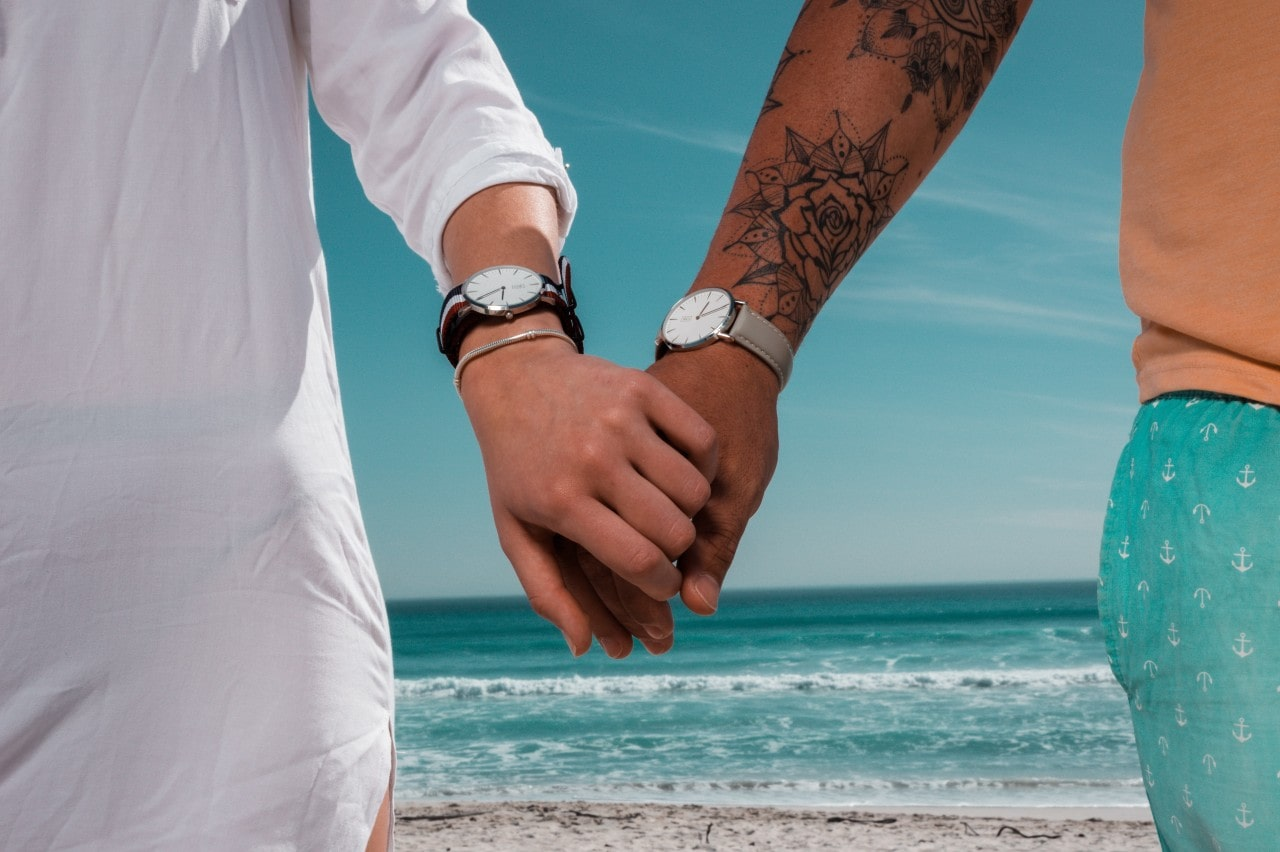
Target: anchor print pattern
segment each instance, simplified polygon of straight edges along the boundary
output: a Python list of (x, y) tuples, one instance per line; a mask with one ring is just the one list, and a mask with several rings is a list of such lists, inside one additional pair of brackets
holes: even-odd
[(1202, 393), (1166, 397), (1164, 407), (1148, 403), (1138, 415), (1108, 500), (1098, 600), (1107, 639), (1107, 657), (1129, 697), (1140, 761), (1134, 772), (1146, 791), (1164, 847), (1173, 850), (1273, 850), (1280, 833), (1280, 476), (1280, 409)]

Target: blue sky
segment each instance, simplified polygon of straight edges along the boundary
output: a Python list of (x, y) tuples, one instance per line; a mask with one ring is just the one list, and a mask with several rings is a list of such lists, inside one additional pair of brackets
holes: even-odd
[[(840, 288), (805, 342), (780, 407), (782, 450), (778, 473), (741, 547), (728, 588), (1089, 578), (1096, 572), (1097, 543), (1112, 470), (1137, 402), (1128, 351), (1138, 325), (1120, 299), (1115, 259), (1121, 137), (1141, 61), (1141, 4), (1098, 0), (1039, 0), (965, 132)], [(582, 204), (568, 246), (590, 352), (636, 367), (647, 365), (657, 324), (699, 266), (800, 1), (773, 0), (612, 2), (472, 0), (472, 12), (489, 28), (550, 140), (563, 149)], [(387, 596), (400, 598), (520, 593), (492, 530), (479, 453), (432, 335), (439, 302), (427, 264), (406, 248), (391, 221), (362, 198), (345, 145), (313, 120), (317, 208), (329, 269), (344, 408), (366, 523)]]

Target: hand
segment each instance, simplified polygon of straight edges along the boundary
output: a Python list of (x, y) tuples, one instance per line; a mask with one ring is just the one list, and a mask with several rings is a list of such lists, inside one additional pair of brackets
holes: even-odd
[[(504, 346), (471, 361), (462, 378), (461, 393), (482, 451), (498, 537), (535, 611), (561, 629), (575, 656), (589, 649), (594, 620), (607, 637), (617, 633), (601, 616), (602, 601), (584, 595), (588, 588), (578, 576), (562, 577), (553, 541), (557, 534), (581, 545), (607, 569), (657, 603), (678, 594), (683, 578), (672, 562), (694, 542), (693, 516), (706, 504), (716, 467), (715, 432), (686, 404), (651, 376), (575, 352), (564, 340), (545, 338)], [(508, 333), (518, 333), (529, 321), (522, 317), (510, 324)], [(587, 598), (585, 606), (573, 591)]]
[[(747, 523), (759, 505), (776, 465), (778, 447), (776, 404), (779, 391), (775, 374), (754, 356), (736, 347), (717, 345), (668, 357), (650, 367), (649, 371), (687, 400), (716, 428), (719, 438), (719, 473), (712, 485), (712, 498), (693, 520), (699, 534), (693, 546), (679, 558), (684, 603), (695, 612), (709, 616), (717, 609), (720, 589)], [(569, 546), (558, 551), (564, 582), (588, 614), (592, 630), (611, 657), (620, 658), (631, 652), (633, 635), (652, 653), (661, 654), (672, 648), (674, 627), (668, 604), (653, 599), (600, 564), (588, 552)]]
[(655, 600), (611, 571), (588, 552), (574, 543), (557, 537), (557, 556), (565, 586), (586, 613), (592, 632), (608, 655), (616, 659), (626, 657), (633, 648), (633, 637), (638, 638), (649, 652), (656, 655), (670, 650), (674, 641), (674, 624), (670, 605), (664, 600)]
[(693, 545), (679, 557), (678, 566), (683, 576), (681, 596), (688, 609), (707, 616), (717, 609), (722, 585), (750, 516), (756, 513), (776, 466), (778, 454), (777, 400), (780, 390), (776, 375), (762, 360), (736, 345), (716, 343), (695, 351), (672, 353), (650, 366), (647, 370), (688, 402), (714, 428), (719, 442), (719, 459), (710, 499), (694, 518), (697, 535)]

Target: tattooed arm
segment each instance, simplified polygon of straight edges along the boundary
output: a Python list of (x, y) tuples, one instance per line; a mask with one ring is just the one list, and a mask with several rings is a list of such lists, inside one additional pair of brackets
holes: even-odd
[(969, 115), (1006, 50), (1031, 0), (809, 0), (801, 11), (775, 75), (725, 211), (694, 286), (725, 286), (772, 320), (798, 346), (823, 304), (867, 247), (941, 156)]
[[(691, 288), (724, 287), (775, 323), (797, 348), (835, 288), (936, 162), (963, 125), (1000, 62), (1031, 0), (807, 0), (791, 33), (706, 258)], [(668, 355), (649, 368), (712, 423), (720, 438), (720, 465), (711, 500), (695, 519), (698, 541), (680, 560), (683, 599), (692, 610), (706, 614), (716, 610), (720, 586), (748, 520), (758, 507), (777, 460), (777, 379), (768, 366), (738, 346), (714, 345), (695, 351)]]

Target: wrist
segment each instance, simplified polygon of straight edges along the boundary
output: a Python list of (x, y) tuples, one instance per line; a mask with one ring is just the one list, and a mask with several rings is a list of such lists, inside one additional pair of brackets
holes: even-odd
[(776, 372), (755, 354), (740, 346), (729, 344), (715, 344), (692, 350), (668, 352), (650, 367), (649, 371), (660, 376), (666, 371), (683, 371), (687, 375), (693, 370), (707, 382), (749, 392), (754, 396), (765, 396), (776, 400), (782, 391)]
[(508, 319), (501, 317), (489, 317), (478, 320), (460, 337), (459, 355), (463, 355), (475, 349), (500, 339), (516, 335), (534, 329), (560, 329), (561, 325), (558, 313), (548, 307), (540, 307)]
[[(555, 313), (558, 325), (579, 350), (583, 352), (583, 330), (575, 312), (576, 303), (571, 286), (568, 259), (561, 257), (557, 277), (547, 276), (527, 267), (512, 265), (499, 265), (480, 270), (452, 289), (443, 300), (436, 336), (439, 349), (456, 367), (465, 352), (466, 336), (477, 328), (507, 321), (549, 309)], [(506, 326), (507, 330), (528, 330), (530, 325)], [(495, 338), (482, 335), (480, 340), (487, 341)]]
[(789, 340), (772, 322), (730, 291), (719, 287), (694, 288), (674, 304), (665, 317), (656, 339), (655, 360), (674, 354), (684, 354), (705, 349), (733, 349), (747, 353), (773, 372), (779, 393), (785, 386), (792, 370), (794, 353)]
[[(555, 368), (547, 365), (546, 359), (578, 354), (576, 343), (561, 331), (557, 316), (553, 310), (539, 310), (515, 317), (510, 321), (493, 320), (480, 323), (463, 337), (459, 361), (454, 376), (455, 387), (465, 403), (486, 388), (496, 388), (501, 395), (515, 381), (521, 381), (529, 370), (553, 372)], [(464, 370), (466, 378), (467, 394), (463, 390)]]

